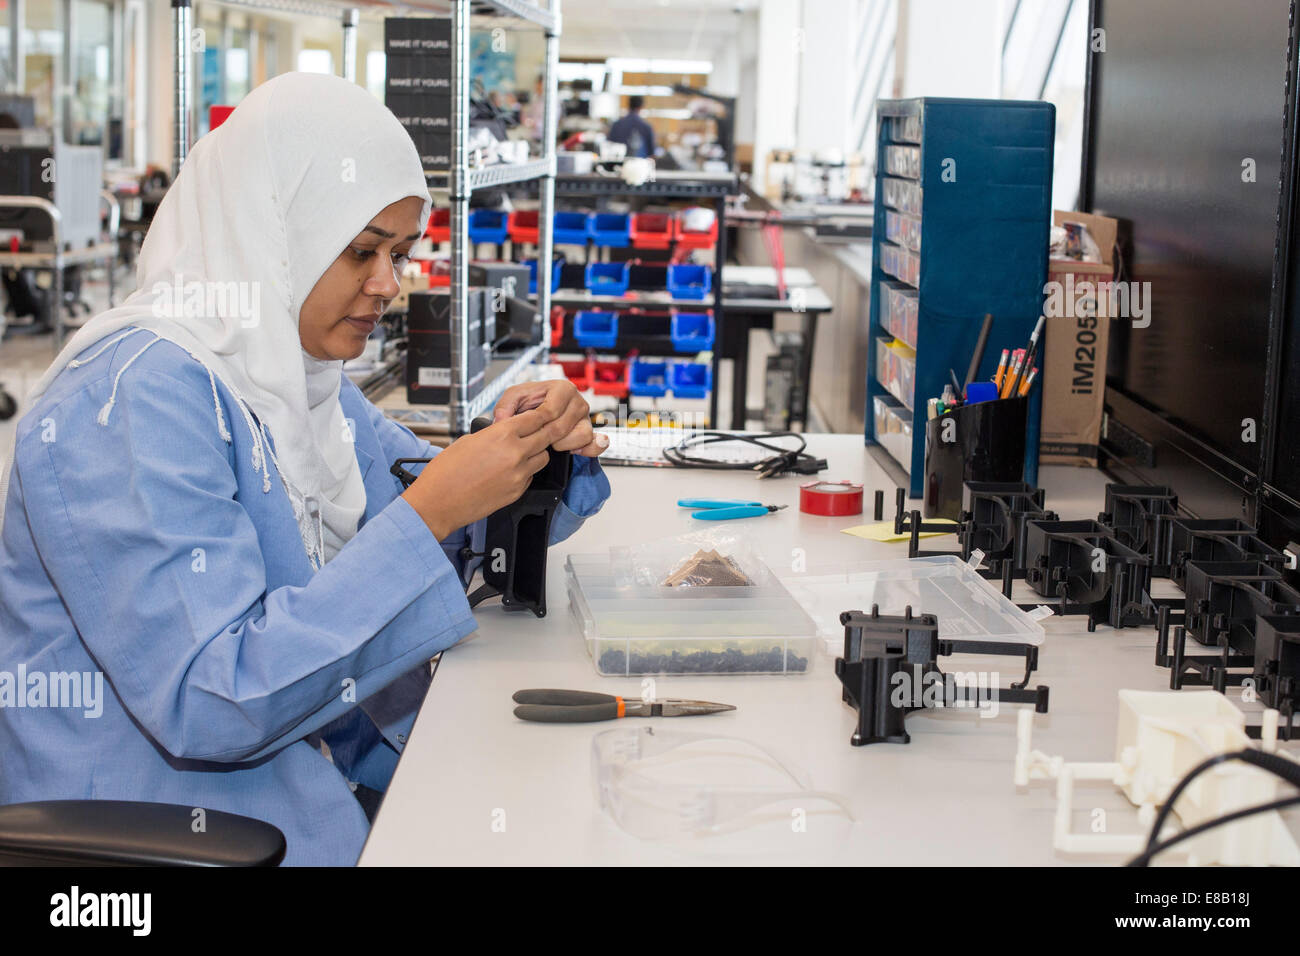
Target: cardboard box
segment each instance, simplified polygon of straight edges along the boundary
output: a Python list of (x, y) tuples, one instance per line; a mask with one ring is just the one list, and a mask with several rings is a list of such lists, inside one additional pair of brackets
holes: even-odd
[[(1050, 258), (1044, 310), (1046, 317), (1040, 375), (1044, 391), (1040, 439), (1040, 463), (1096, 466), (1104, 398), (1110, 323), (1114, 317), (1106, 306), (1107, 287), (1115, 273), (1115, 243), (1118, 225), (1115, 219), (1077, 212), (1053, 211), (1053, 224), (1059, 226), (1067, 222), (1082, 222), (1097, 245), (1104, 261), (1092, 264), (1069, 259)], [(1099, 309), (1099, 287), (1102, 301)]]
[(390, 303), (388, 311), (395, 313), (403, 313), (409, 310), (409, 297), (412, 292), (426, 292), (430, 289), (428, 276), (422, 273), (412, 275), (403, 274), (399, 280), (399, 293)]

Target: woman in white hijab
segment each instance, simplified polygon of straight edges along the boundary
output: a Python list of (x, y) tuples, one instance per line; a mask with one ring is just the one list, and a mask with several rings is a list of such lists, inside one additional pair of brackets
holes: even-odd
[[(481, 519), (516, 499), (553, 449), (575, 452), (573, 471), (552, 540), (571, 534), (609, 495), (584, 401), (567, 381), (515, 387), (502, 395), (491, 427), (451, 443), (404, 493), (387, 469), (395, 458), (432, 456), (438, 452), (380, 414), (341, 373), (343, 361), (357, 356), (398, 287), (397, 274), (429, 217), (429, 197), (415, 147), (394, 116), (363, 89), (336, 77), (287, 73), (255, 89), (220, 128), (198, 142), (159, 209), (140, 254), (138, 292), (79, 331), (37, 385), (17, 432), (0, 549), (0, 650), (25, 678), (0, 685), (0, 802), (95, 798), (168, 802), (240, 813), (273, 823), (286, 833), (289, 863), (353, 863), (360, 851), (375, 796), (385, 788), (429, 681), (426, 661), (473, 629), (461, 554)], [(54, 700), (59, 674), (79, 675), (79, 700)]]

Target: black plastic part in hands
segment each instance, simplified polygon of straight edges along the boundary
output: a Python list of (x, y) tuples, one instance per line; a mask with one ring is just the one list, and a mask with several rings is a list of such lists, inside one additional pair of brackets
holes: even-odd
[[(551, 523), (566, 491), (572, 468), (572, 453), (551, 450), (547, 464), (533, 476), (528, 488), (515, 502), (495, 512), (487, 518), (485, 544), (481, 569), (485, 585), (501, 596), (503, 609), (512, 610), (527, 609), (540, 618), (546, 615), (546, 570)], [(418, 478), (404, 466), (432, 460), (403, 458), (396, 461), (390, 470), (407, 488)], [(471, 434), (491, 425), (490, 418), (478, 417), (471, 424)], [(491, 595), (481, 588), (475, 593), (479, 602)]]
[(204, 827), (196, 833), (194, 826), (196, 808), (162, 803), (102, 800), (60, 800), (13, 804), (0, 807), (0, 865), (127, 866), (276, 866), (282, 861), (287, 847), (283, 833), (270, 823), (218, 810), (204, 810)]

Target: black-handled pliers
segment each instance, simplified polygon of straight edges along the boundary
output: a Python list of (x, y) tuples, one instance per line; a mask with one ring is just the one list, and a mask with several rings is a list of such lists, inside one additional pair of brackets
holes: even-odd
[(517, 705), (514, 711), (515, 716), (523, 720), (543, 722), (591, 722), (635, 716), (642, 717), (670, 717), (703, 715), (735, 710), (733, 705), (701, 701), (674, 699), (659, 699), (647, 701), (637, 698), (625, 698), (603, 693), (552, 689), (528, 689), (517, 691), (512, 698)]

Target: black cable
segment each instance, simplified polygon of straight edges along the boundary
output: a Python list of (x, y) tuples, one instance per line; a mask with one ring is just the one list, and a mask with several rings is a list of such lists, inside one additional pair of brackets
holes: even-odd
[[(747, 433), (701, 432), (687, 438), (675, 446), (666, 447), (663, 452), (665, 459), (676, 467), (722, 470), (746, 470), (759, 471), (763, 477), (772, 477), (788, 473), (815, 474), (827, 467), (826, 461), (805, 453), (806, 441), (802, 434), (790, 432)], [(690, 455), (690, 450), (716, 443), (731, 441), (743, 442), (757, 446), (774, 454), (760, 460), (748, 462), (731, 462)], [(772, 443), (772, 439), (796, 439), (799, 445), (794, 448)]]
[[(1161, 844), (1157, 843), (1160, 833), (1182, 794), (1197, 776), (1205, 771), (1228, 761), (1240, 760), (1267, 771), (1295, 786), (1300, 787), (1300, 765), (1282, 756), (1255, 750), (1243, 750), (1213, 756), (1198, 764), (1182, 778), (1164, 802), (1152, 826), (1144, 853), (1130, 862), (1129, 866), (1145, 866), (1156, 853), (1191, 835), (1238, 818), (1242, 815), (1251, 815), (1239, 811), (1199, 825)], [(1250, 811), (1259, 812), (1272, 807), (1266, 806)]]
[(1146, 867), (1155, 856), (1176, 844), (1213, 828), (1263, 812), (1283, 809), (1300, 803), (1300, 795), (1239, 810), (1202, 823), (1178, 833), (1169, 839), (1148, 849), (1128, 863), (1127, 867)]

